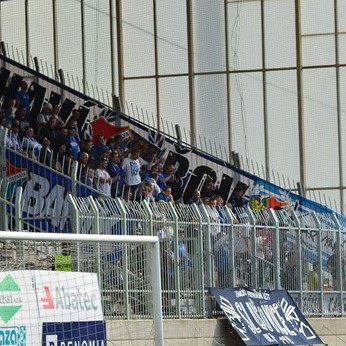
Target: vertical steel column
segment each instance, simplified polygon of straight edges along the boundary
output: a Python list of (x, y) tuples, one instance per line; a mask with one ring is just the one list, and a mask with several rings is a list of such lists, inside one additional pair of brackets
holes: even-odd
[(86, 82), (87, 78), (86, 63), (86, 52), (85, 33), (85, 7), (84, 0), (81, 0), (81, 33), (82, 43), (81, 41), (82, 49), (82, 71), (83, 81), (82, 86), (83, 84), (83, 90), (82, 90), (85, 95), (86, 91)]
[(305, 141), (304, 134), (305, 136), (304, 123), (304, 113), (303, 90), (303, 78), (302, 53), (301, 30), (301, 15), (300, 0), (295, 0), (295, 22), (296, 44), (296, 66), (297, 88), (297, 97), (298, 119), (299, 145), (299, 152), (300, 174), (300, 181), (302, 188), (302, 193), (305, 197), (306, 178), (306, 174), (305, 145)]
[(25, 28), (26, 46), (26, 63), (28, 67), (31, 67), (30, 56), (30, 39), (29, 20), (29, 14), (28, 16), (29, 10), (29, 0), (25, 0)]
[(232, 141), (233, 136), (232, 135), (231, 103), (230, 100), (231, 90), (230, 75), (229, 52), (229, 48), (228, 50), (229, 45), (228, 24), (228, 0), (224, 0), (224, 19), (225, 25), (224, 23), (225, 29), (225, 52), (226, 74), (226, 90), (227, 98), (226, 102), (227, 112), (227, 116), (228, 138), (228, 157), (231, 158), (231, 154), (233, 150)]
[(194, 48), (193, 25), (193, 0), (186, 0), (187, 25), (187, 31), (188, 53), (188, 68), (189, 90), (189, 101), (190, 123), (191, 141), (190, 145), (196, 148), (197, 144), (197, 140), (196, 117), (195, 95), (194, 64)]
[(123, 25), (122, 0), (116, 0), (116, 15), (117, 19), (116, 24), (117, 34), (116, 32), (117, 38), (117, 47), (118, 69), (118, 84), (119, 96), (118, 94), (119, 100), (121, 105), (125, 105), (125, 98), (124, 75), (124, 63), (123, 40)]
[(56, 80), (58, 80), (59, 61), (59, 57), (58, 46), (59, 48), (58, 39), (58, 27), (57, 23), (58, 19), (57, 12), (57, 0), (53, 0), (52, 4), (53, 16), (53, 36), (54, 56), (54, 74), (56, 74), (52, 77)]
[(116, 52), (114, 42), (115, 38), (114, 21), (115, 14), (114, 13), (114, 0), (109, 0), (109, 5), (110, 33), (110, 46), (111, 58), (110, 56), (111, 62), (111, 82), (112, 102), (113, 102), (112, 106), (114, 107), (116, 106), (114, 103), (116, 93), (116, 89), (115, 72), (116, 74), (115, 67), (115, 56)]
[(263, 110), (264, 132), (264, 139), (265, 161), (265, 170), (266, 180), (270, 181), (270, 167), (269, 144), (268, 118), (267, 94), (266, 67), (266, 62), (265, 29), (265, 15), (264, 0), (261, 0), (261, 27), (262, 49), (262, 75), (263, 81), (262, 79), (263, 97)]
[(344, 187), (343, 178), (343, 154), (342, 131), (342, 121), (341, 106), (340, 85), (339, 52), (339, 42), (338, 7), (338, 0), (334, 0), (334, 31), (335, 46), (336, 82), (336, 91), (337, 113), (337, 120), (338, 128), (337, 126), (338, 136), (338, 143), (339, 177), (339, 183), (340, 205), (340, 214), (345, 212), (344, 206), (343, 185)]
[(158, 55), (158, 45), (157, 24), (157, 15), (156, 0), (153, 0), (153, 17), (154, 39), (154, 54), (155, 76), (155, 87), (156, 101), (156, 105), (157, 129), (160, 130), (161, 120), (160, 122), (161, 117), (160, 112), (160, 97), (159, 76)]

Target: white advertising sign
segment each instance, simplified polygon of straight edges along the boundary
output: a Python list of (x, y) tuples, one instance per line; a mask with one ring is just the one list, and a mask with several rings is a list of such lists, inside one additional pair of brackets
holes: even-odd
[(48, 322), (101, 321), (103, 317), (100, 293), (96, 274), (90, 273), (58, 272), (50, 271), (27, 270), (23, 271), (0, 272), (0, 345), (17, 346), (41, 345), (42, 341), (42, 324)]

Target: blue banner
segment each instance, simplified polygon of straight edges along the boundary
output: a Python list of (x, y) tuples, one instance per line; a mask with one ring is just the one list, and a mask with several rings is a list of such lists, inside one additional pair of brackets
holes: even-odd
[(43, 323), (42, 336), (42, 346), (56, 346), (79, 345), (83, 345), (106, 346), (106, 326), (105, 321), (90, 321), (88, 322), (49, 323)]
[(324, 344), (314, 331), (296, 305), (289, 293), (283, 290), (270, 291), (266, 290), (252, 290), (245, 288), (211, 288), (210, 291), (223, 311), (233, 327), (246, 345), (315, 345)]

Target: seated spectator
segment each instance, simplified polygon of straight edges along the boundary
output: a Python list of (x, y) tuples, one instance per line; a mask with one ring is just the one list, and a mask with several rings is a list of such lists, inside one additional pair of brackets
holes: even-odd
[(7, 132), (6, 141), (6, 147), (10, 148), (17, 151), (21, 151), (22, 147), (22, 144), (19, 135), (19, 124), (18, 120), (13, 120), (11, 125), (11, 129)]
[(68, 146), (68, 144), (64, 141), (59, 144), (58, 149), (58, 150), (53, 151), (53, 157), (55, 161), (59, 166), (62, 172), (66, 174), (69, 174), (70, 170), (71, 161), (69, 156), (71, 155), (71, 151)]
[(111, 195), (113, 198), (121, 196), (123, 193), (124, 184), (124, 180), (126, 175), (120, 164), (120, 156), (118, 152), (119, 151), (113, 151), (110, 156), (109, 163), (107, 167), (107, 170), (111, 177), (112, 178)]
[(195, 189), (192, 196), (188, 201), (188, 204), (194, 204), (199, 205), (203, 204), (203, 202), (201, 198), (201, 194), (199, 190), (197, 189)]
[(10, 128), (11, 125), (13, 120), (15, 117), (14, 108), (9, 104), (8, 104), (3, 108), (3, 112), (1, 113), (1, 117), (4, 117), (6, 121), (6, 127)]
[(34, 131), (32, 127), (27, 127), (25, 130), (24, 136), (22, 140), (22, 146), (24, 151), (26, 147), (29, 150), (33, 150), (35, 157), (38, 157), (40, 149), (42, 148), (42, 146), (37, 140), (34, 135)]
[(156, 202), (161, 202), (161, 201), (165, 202), (169, 202), (174, 203), (174, 199), (171, 193), (171, 188), (168, 186), (164, 186), (164, 187), (160, 193), (155, 197)]
[(61, 167), (56, 162), (53, 156), (53, 151), (52, 151), (49, 139), (47, 137), (43, 137), (42, 140), (42, 147), (39, 152), (38, 161), (44, 165), (50, 167), (51, 167), (59, 171)]
[(89, 154), (84, 151), (79, 152), (78, 161), (76, 176), (77, 180), (89, 186), (93, 185), (92, 179), (94, 174), (94, 172), (89, 165)]
[(79, 143), (80, 141), (80, 134), (78, 128), (78, 121), (73, 119), (70, 119), (66, 124), (65, 128), (68, 129), (69, 127), (77, 129), (76, 130), (75, 136), (77, 139)]
[(17, 118), (19, 125), (19, 134), (20, 138), (23, 138), (26, 128), (27, 128), (31, 125), (30, 124), (26, 117), (26, 112), (25, 108), (20, 106), (17, 110), (15, 117), (16, 120)]
[(95, 171), (94, 176), (95, 185), (97, 189), (102, 195), (107, 196), (111, 196), (111, 189), (112, 179), (106, 169), (108, 165), (108, 159), (104, 157), (102, 157), (99, 161), (98, 167)]
[(7, 117), (3, 115), (1, 116), (0, 117), (0, 124), (2, 127), (10, 129), (11, 127), (12, 126), (8, 124), (6, 118)]
[(80, 152), (83, 152), (81, 151), (88, 153), (89, 157), (89, 163), (91, 166), (91, 154), (90, 152), (92, 147), (92, 143), (91, 139), (82, 139), (79, 143), (80, 148)]

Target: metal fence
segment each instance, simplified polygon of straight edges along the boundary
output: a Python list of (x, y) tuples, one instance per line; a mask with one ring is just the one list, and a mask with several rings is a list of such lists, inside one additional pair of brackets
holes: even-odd
[[(344, 316), (345, 264), (344, 257), (346, 236), (334, 214), (303, 213), (292, 210), (281, 210), (265, 209), (255, 212), (250, 209), (231, 210), (226, 206), (218, 209), (203, 205), (194, 205), (125, 201), (121, 198), (113, 199), (89, 197), (79, 197), (69, 194), (67, 199), (69, 210), (67, 216), (54, 215), (55, 222), (69, 222), (71, 232), (83, 234), (157, 235), (160, 239), (161, 255), (161, 278), (163, 314), (165, 318), (205, 318), (219, 313), (208, 291), (208, 287), (250, 287), (256, 289), (287, 289), (306, 316)], [(146, 298), (146, 290), (140, 285), (143, 272), (147, 271), (144, 248), (139, 245), (110, 249), (103, 245), (95, 247), (87, 243), (67, 247), (71, 260), (71, 270), (98, 272), (104, 299), (104, 310), (107, 318), (145, 318), (150, 310), (150, 300)], [(22, 268), (56, 269), (56, 256), (66, 253), (66, 244), (51, 243), (47, 244), (4, 242), (2, 246), (1, 267), (7, 270)], [(29, 230), (34, 221), (23, 210), (25, 203), (20, 187), (16, 187), (16, 198), (5, 199), (9, 230)]]

